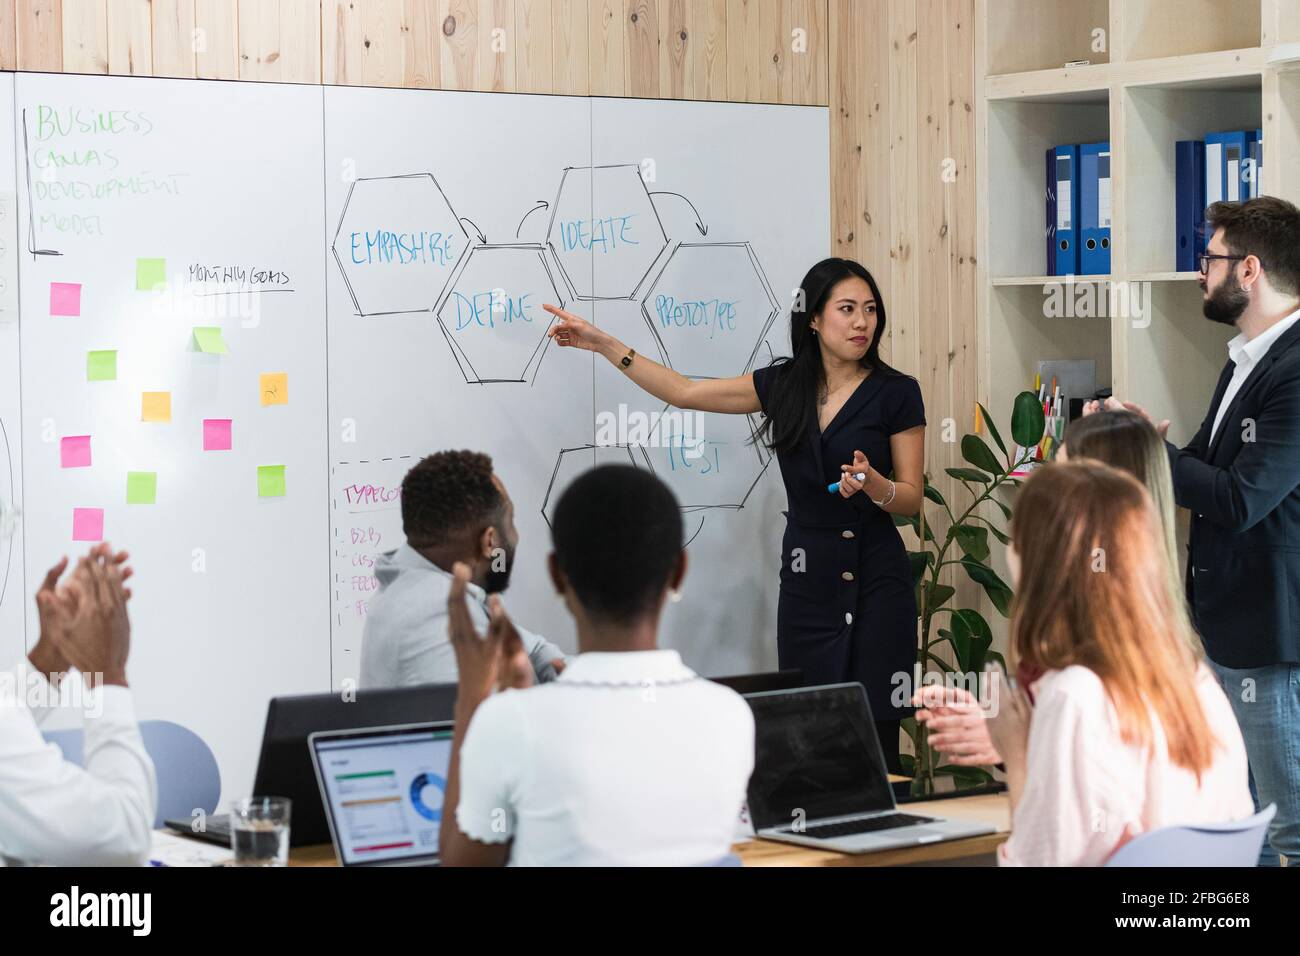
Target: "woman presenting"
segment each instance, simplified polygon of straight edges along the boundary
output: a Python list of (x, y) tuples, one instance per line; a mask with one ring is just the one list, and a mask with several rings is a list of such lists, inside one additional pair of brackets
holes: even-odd
[(547, 304), (546, 310), (559, 318), (546, 333), (560, 346), (599, 352), (653, 397), (681, 409), (737, 414), (764, 412), (758, 436), (777, 456), (788, 497), (787, 525), (782, 546), (777, 632), (779, 667), (801, 669), (806, 686), (855, 681), (865, 686), (889, 769), (899, 772), (899, 721), (904, 714), (890, 700), (896, 674), (911, 675), (915, 661), (917, 608), (907, 552), (889, 514), (917, 514), (922, 496), (925, 416), (918, 382), (888, 366), (879, 356), (879, 344), (886, 327), (885, 307), (873, 276), (858, 262), (833, 257), (813, 265), (801, 284), (804, 307), (795, 306), (790, 318), (792, 356), (743, 376), (695, 381), (637, 354), (615, 338), (573, 314)]

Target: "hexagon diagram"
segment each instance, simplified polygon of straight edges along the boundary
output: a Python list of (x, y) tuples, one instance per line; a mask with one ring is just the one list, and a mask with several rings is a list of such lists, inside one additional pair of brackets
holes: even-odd
[(739, 375), (750, 370), (762, 342), (780, 310), (752, 247), (746, 242), (732, 243), (683, 243), (677, 246), (642, 300), (642, 312), (657, 342), (663, 362), (688, 377), (707, 378)]
[(552, 525), (552, 520), (555, 504), (573, 479), (590, 468), (604, 464), (630, 464), (635, 467), (650, 469), (645, 449), (625, 444), (601, 446), (590, 444), (560, 450), (542, 505), (542, 513), (549, 529)]
[(751, 415), (719, 414), (680, 411), (669, 406), (659, 413), (657, 420), (652, 421), (644, 450), (655, 473), (672, 488), (685, 512), (711, 508), (741, 509), (772, 459), (763, 444), (753, 441), (758, 426)]
[(469, 248), (470, 238), (439, 185), (430, 172), (397, 176), (359, 179), (351, 184), (331, 247), (357, 313), (366, 316), (433, 311), (456, 267)]
[(564, 171), (548, 228), (547, 241), (574, 297), (583, 300), (633, 299), (668, 242), (663, 226), (636, 164), (568, 168)]
[(542, 247), (537, 244), (475, 245), (454, 277), (437, 313), (439, 323), (467, 383), (523, 382), (532, 381), (549, 340), (544, 336), (554, 318), (542, 310), (543, 303), (565, 304), (553, 278)]

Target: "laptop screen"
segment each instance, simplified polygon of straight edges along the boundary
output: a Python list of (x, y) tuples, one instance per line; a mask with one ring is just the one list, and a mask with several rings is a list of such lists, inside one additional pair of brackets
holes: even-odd
[(311, 736), (324, 802), (333, 826), (336, 847), (344, 865), (369, 864), (437, 856), (443, 798), (451, 753), (453, 731), (451, 723), (444, 723)]
[(878, 738), (861, 684), (844, 684), (752, 695), (746, 698), (754, 713), (756, 734), (755, 766), (748, 787), (748, 807), (755, 828), (786, 827), (799, 820), (810, 822), (826, 818), (893, 809), (895, 805)]

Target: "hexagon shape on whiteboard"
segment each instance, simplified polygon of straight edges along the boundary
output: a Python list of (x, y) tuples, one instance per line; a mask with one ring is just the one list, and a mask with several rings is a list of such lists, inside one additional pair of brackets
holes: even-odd
[(720, 414), (683, 411), (666, 406), (652, 423), (644, 451), (656, 475), (671, 487), (685, 513), (710, 508), (741, 509), (772, 458), (763, 443), (753, 441), (758, 426), (752, 415)]
[(351, 184), (331, 247), (358, 315), (376, 315), (433, 311), (454, 270), (469, 248), (470, 238), (432, 173), (358, 179)]
[(547, 525), (551, 527), (555, 505), (567, 487), (578, 475), (596, 466), (606, 464), (622, 464), (650, 470), (650, 466), (643, 448), (624, 444), (608, 445), (586, 445), (560, 450), (542, 505), (542, 513)]
[(654, 203), (642, 180), (638, 164), (590, 167), (572, 167), (564, 171), (548, 228), (547, 241), (574, 296), (582, 300), (633, 299), (668, 242)]
[(437, 313), (439, 324), (468, 383), (532, 381), (548, 342), (544, 335), (554, 318), (542, 309), (543, 303), (565, 304), (553, 278), (542, 246), (537, 244), (475, 245), (454, 277)]
[(642, 300), (642, 312), (659, 347), (664, 363), (690, 378), (733, 377), (750, 371), (763, 340), (778, 314), (779, 306), (751, 246), (746, 242), (734, 243), (682, 243), (675, 248)]

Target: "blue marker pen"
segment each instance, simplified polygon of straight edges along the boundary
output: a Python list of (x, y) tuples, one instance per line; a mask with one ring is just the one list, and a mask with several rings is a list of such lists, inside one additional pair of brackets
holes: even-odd
[[(828, 492), (833, 493), (839, 493), (840, 489), (840, 482), (837, 481), (828, 485)], [(856, 473), (852, 477), (858, 481), (864, 481), (866, 477), (865, 473)]]

